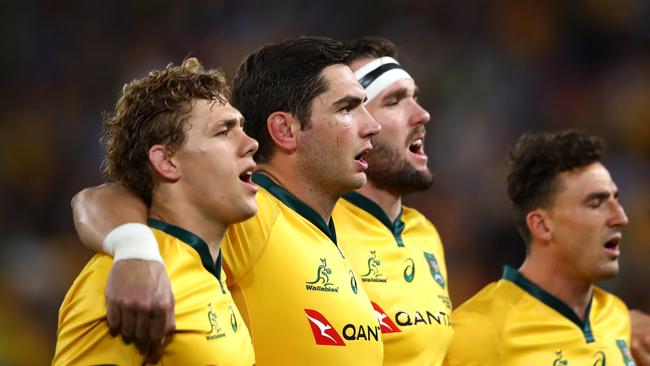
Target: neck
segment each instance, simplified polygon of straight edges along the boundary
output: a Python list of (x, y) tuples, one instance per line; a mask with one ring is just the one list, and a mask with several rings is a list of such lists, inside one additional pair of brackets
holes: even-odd
[(585, 321), (587, 307), (591, 297), (593, 287), (591, 282), (577, 278), (558, 263), (535, 255), (529, 254), (522, 265), (519, 269), (520, 273), (546, 291), (561, 300), (571, 308), (582, 321)]
[(276, 183), (315, 210), (318, 215), (323, 219), (325, 223), (329, 223), (331, 218), (332, 212), (336, 203), (340, 197), (339, 195), (326, 191), (317, 185), (313, 183), (313, 179), (294, 173), (299, 170), (289, 168), (290, 164), (264, 164), (258, 166), (258, 171), (264, 173)]
[(393, 223), (401, 211), (401, 196), (376, 187), (370, 179), (364, 186), (357, 190), (357, 192), (367, 197), (379, 205), (384, 211)]
[(182, 228), (196, 235), (204, 241), (208, 246), (213, 260), (216, 261), (224, 234), (227, 226), (215, 219), (207, 215), (190, 203), (191, 201), (167, 190), (163, 186), (153, 192), (152, 203), (149, 212), (150, 217), (158, 219), (165, 222)]

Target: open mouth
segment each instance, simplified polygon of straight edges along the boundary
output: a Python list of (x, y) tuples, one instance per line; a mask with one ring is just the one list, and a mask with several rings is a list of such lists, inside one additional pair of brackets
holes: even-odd
[(619, 244), (621, 240), (621, 236), (614, 236), (607, 241), (605, 242), (604, 247), (607, 252), (617, 255), (620, 253), (620, 249)]
[(249, 170), (244, 172), (239, 175), (239, 178), (242, 182), (247, 183), (253, 183), (252, 180), (252, 178), (253, 170)]
[(354, 160), (365, 163), (367, 160), (368, 153), (369, 153), (371, 149), (370, 148), (366, 148), (359, 154), (354, 157)]
[(410, 152), (411, 152), (415, 154), (424, 154), (423, 147), (423, 140), (422, 138), (418, 138), (411, 142), (411, 143), (408, 148)]

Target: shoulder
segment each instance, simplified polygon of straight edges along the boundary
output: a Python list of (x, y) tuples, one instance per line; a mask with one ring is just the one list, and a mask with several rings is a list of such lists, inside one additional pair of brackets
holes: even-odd
[(490, 324), (494, 329), (499, 329), (504, 326), (511, 312), (515, 310), (517, 305), (521, 300), (524, 294), (518, 287), (509, 281), (505, 280), (501, 280), (489, 284), (457, 308), (452, 314), (454, 325), (471, 326), (473, 319), (481, 319), (485, 322)]
[(260, 189), (257, 195), (258, 211), (254, 216), (242, 222), (230, 225), (226, 232), (222, 245), (222, 249), (224, 256), (224, 269), (227, 275), (229, 286), (239, 281), (257, 261), (264, 252), (275, 224), (278, 219), (282, 214), (282, 210), (279, 201), (264, 189)]
[(598, 287), (594, 287), (592, 302), (592, 312), (595, 312), (594, 316), (598, 319), (602, 316), (606, 316), (610, 318), (615, 318), (619, 324), (629, 324), (630, 320), (630, 314), (627, 306), (620, 298), (613, 294)]
[(593, 299), (603, 305), (608, 306), (614, 307), (614, 308), (627, 311), (627, 307), (625, 303), (616, 295), (598, 287), (594, 286)]
[(241, 236), (248, 237), (253, 237), (259, 239), (267, 237), (273, 225), (282, 212), (279, 200), (263, 188), (257, 194), (256, 199), (258, 206), (258, 212), (252, 217), (242, 222), (231, 225), (227, 232), (227, 240), (231, 242), (237, 242)]
[(501, 280), (489, 284), (468, 300), (452, 313), (452, 320), (455, 334), (447, 356), (446, 365), (490, 365), (497, 364), (502, 354), (502, 334), (509, 316), (514, 310), (522, 295), (510, 281)]
[(436, 228), (431, 221), (426, 218), (422, 213), (415, 209), (404, 206), (402, 208), (402, 221), (404, 224), (404, 230), (402, 235), (408, 242), (422, 247), (422, 249), (429, 250), (433, 250), (437, 255), (444, 256), (444, 249), (442, 240)]
[(433, 234), (439, 238), (438, 232), (435, 226), (429, 219), (416, 209), (405, 206), (402, 206), (402, 220), (406, 226), (406, 230), (414, 230), (426, 232)]

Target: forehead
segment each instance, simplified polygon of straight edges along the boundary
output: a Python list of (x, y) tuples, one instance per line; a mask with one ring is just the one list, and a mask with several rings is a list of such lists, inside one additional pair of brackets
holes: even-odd
[(582, 168), (560, 173), (558, 176), (558, 197), (563, 196), (573, 196), (579, 198), (595, 192), (615, 192), (617, 188), (611, 177), (609, 172), (602, 163), (596, 162)]
[(413, 95), (416, 91), (416, 87), (415, 83), (413, 79), (401, 79), (394, 82), (373, 99), (373, 101), (380, 100), (385, 97), (400, 90), (405, 90), (409, 95)]
[(240, 112), (229, 103), (224, 104), (218, 101), (201, 99), (192, 101), (192, 109), (188, 121), (191, 126), (202, 127), (209, 127), (227, 120), (235, 119), (236, 120), (243, 118)]
[(354, 96), (364, 100), (365, 96), (365, 91), (357, 81), (352, 71), (347, 65), (341, 64), (327, 66), (321, 73), (324, 80), (328, 87), (326, 91), (318, 97), (321, 97), (325, 103), (331, 103), (347, 95)]

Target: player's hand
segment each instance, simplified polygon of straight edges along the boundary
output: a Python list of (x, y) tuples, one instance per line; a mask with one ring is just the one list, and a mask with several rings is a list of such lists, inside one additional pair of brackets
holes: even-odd
[(160, 359), (164, 351), (164, 347), (165, 347), (172, 341), (174, 334), (169, 334), (159, 343), (155, 344), (151, 344), (145, 354), (145, 358), (144, 363), (145, 365), (150, 364), (156, 364)]
[(160, 357), (162, 348), (167, 344), (166, 338), (171, 336), (175, 329), (174, 300), (170, 282), (164, 265), (156, 261), (134, 260), (121, 260), (114, 263), (109, 276), (106, 288), (107, 322), (113, 336), (121, 335), (126, 343), (134, 342), (141, 353), (146, 354), (148, 362), (155, 362)]
[(632, 345), (631, 347), (633, 356), (636, 362), (637, 366), (650, 366), (650, 315), (649, 315), (637, 310), (632, 310), (630, 311), (632, 326)]

